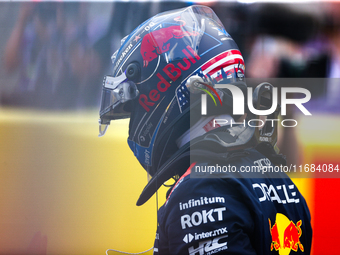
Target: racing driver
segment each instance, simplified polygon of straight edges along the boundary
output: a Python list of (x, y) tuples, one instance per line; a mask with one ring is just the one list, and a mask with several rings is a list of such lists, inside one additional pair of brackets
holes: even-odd
[[(158, 226), (153, 254), (243, 254), (310, 254), (312, 237), (310, 214), (304, 198), (289, 177), (284, 172), (264, 173), (240, 171), (246, 166), (261, 169), (285, 165), (285, 159), (276, 148), (277, 126), (264, 125), (261, 129), (248, 124), (247, 120), (254, 116), (245, 108), (245, 112), (235, 111), (235, 106), (247, 108), (236, 104), (236, 98), (249, 93), (245, 80), (245, 65), (242, 55), (233, 39), (224, 28), (216, 14), (208, 7), (196, 5), (159, 14), (141, 24), (129, 35), (123, 39), (120, 48), (112, 55), (113, 73), (104, 78), (100, 114), (100, 136), (104, 135), (111, 120), (130, 117), (128, 144), (141, 165), (152, 178), (141, 193), (137, 205), (143, 205), (168, 179), (175, 178), (175, 183), (169, 190), (165, 204), (158, 210)], [(252, 93), (254, 108), (259, 109), (269, 109), (271, 105), (271, 94), (273, 87), (267, 83), (262, 83)], [(277, 118), (278, 111), (271, 113)]]

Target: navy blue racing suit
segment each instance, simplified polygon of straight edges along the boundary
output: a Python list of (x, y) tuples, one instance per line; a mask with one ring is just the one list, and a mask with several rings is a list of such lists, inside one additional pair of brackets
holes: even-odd
[(310, 254), (312, 235), (310, 214), (305, 200), (295, 185), (287, 175), (280, 173), (280, 178), (268, 178), (265, 174), (259, 178), (247, 178), (247, 173), (240, 173), (241, 167), (259, 165), (270, 162), (266, 157), (254, 149), (247, 149), (248, 156), (239, 158), (229, 163), (237, 168), (237, 176), (230, 175), (226, 178), (191, 178), (192, 172), (205, 169), (199, 167), (199, 163), (191, 166), (188, 170), (179, 180), (173, 188), (165, 204), (158, 211), (158, 226), (154, 248), (154, 254), (188, 254), (192, 255), (231, 254), (253, 255), (276, 254), (300, 254)]

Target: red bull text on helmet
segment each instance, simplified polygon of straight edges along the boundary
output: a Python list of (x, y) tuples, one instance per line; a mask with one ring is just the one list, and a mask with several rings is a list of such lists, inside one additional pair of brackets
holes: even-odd
[[(167, 64), (162, 70), (166, 76), (167, 75), (174, 83), (181, 75), (181, 72), (189, 69), (191, 65), (196, 63), (196, 60), (199, 60), (200, 58), (193, 49), (189, 45), (181, 51), (188, 57), (182, 59), (183, 65), (181, 62), (177, 63), (177, 67), (171, 63)], [(157, 84), (157, 89), (154, 89), (149, 92), (150, 95), (140, 94), (139, 99), (139, 104), (148, 112), (150, 111), (150, 107), (154, 106), (156, 102), (160, 99), (160, 92), (166, 92), (171, 85), (162, 75), (160, 72), (155, 75), (159, 78), (159, 82)]]

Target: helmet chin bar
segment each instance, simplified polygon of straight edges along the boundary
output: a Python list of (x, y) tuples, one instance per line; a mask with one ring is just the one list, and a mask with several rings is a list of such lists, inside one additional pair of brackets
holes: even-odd
[[(209, 153), (214, 150), (224, 151), (243, 149), (256, 146), (256, 141), (254, 135), (254, 128), (247, 126), (246, 127), (240, 126), (235, 126), (231, 128), (224, 127), (222, 126), (194, 139), (181, 147), (175, 154), (162, 165), (145, 187), (140, 196), (136, 204), (138, 206), (142, 205), (151, 198), (151, 197), (158, 189), (161, 185), (176, 174), (183, 175), (190, 165), (190, 158), (194, 150), (195, 151), (204, 151), (204, 154), (198, 157), (206, 157), (213, 156)], [(207, 150), (202, 150), (203, 148)]]

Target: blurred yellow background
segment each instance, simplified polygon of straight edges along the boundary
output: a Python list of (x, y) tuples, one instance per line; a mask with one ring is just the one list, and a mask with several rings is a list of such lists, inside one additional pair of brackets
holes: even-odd
[[(26, 252), (34, 236), (38, 232), (47, 237), (47, 254), (105, 254), (106, 249), (116, 249), (131, 252), (138, 252), (152, 247), (156, 228), (156, 197), (152, 197), (144, 206), (138, 208), (135, 204), (147, 180), (146, 173), (133, 156), (126, 143), (128, 126), (128, 120), (116, 121), (111, 124), (105, 138), (98, 138), (97, 112), (67, 113), (30, 111), (1, 109), (0, 118), (0, 134), (1, 138), (0, 159), (1, 164), (0, 179), (0, 254), (18, 254)], [(158, 193), (160, 205), (164, 202), (165, 193), (163, 189)]]

